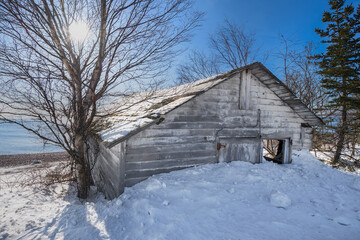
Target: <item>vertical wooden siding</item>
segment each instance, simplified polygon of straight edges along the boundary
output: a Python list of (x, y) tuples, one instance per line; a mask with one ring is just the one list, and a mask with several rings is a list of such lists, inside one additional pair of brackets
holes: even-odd
[(92, 165), (93, 165), (92, 172), (92, 176), (95, 183), (99, 190), (105, 194), (106, 198), (112, 199), (118, 196), (122, 193), (124, 189), (125, 175), (125, 163), (124, 159), (125, 149), (125, 142), (119, 144), (110, 150), (101, 143), (97, 142), (93, 137), (87, 140), (91, 147), (89, 149), (88, 156)]

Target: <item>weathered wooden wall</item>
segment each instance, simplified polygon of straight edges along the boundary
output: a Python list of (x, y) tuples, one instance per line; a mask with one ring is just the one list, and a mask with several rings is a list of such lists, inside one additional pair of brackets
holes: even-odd
[(124, 157), (126, 150), (125, 148), (126, 144), (125, 142), (119, 144), (110, 149), (106, 147), (95, 139), (90, 137), (87, 141), (91, 148), (88, 148), (88, 157), (92, 166), (92, 176), (95, 184), (99, 190), (105, 194), (106, 198), (112, 199), (118, 196), (122, 193), (124, 189), (125, 177), (125, 159)]
[(310, 149), (312, 145), (312, 135), (311, 128), (307, 128), (306, 133), (302, 141), (301, 136), (301, 123), (305, 122), (300, 116), (269, 89), (254, 76), (252, 76), (253, 81), (251, 81), (251, 98), (253, 102), (253, 107), (261, 110), (261, 134), (263, 138), (276, 139), (280, 139), (291, 138), (292, 142), (292, 148), (297, 150), (302, 149)]
[[(218, 162), (218, 155), (217, 144), (221, 139), (236, 138), (252, 138), (291, 139), (293, 148), (298, 149), (311, 147), (311, 134), (308, 130), (304, 130), (302, 135), (301, 123), (304, 122), (294, 111), (254, 76), (244, 70), (241, 77), (239, 74), (209, 90), (177, 108), (164, 116), (165, 120), (159, 125), (154, 125), (129, 138), (126, 142), (126, 153), (122, 152), (125, 156), (125, 186), (130, 186), (154, 174), (172, 171), (201, 164)], [(245, 89), (248, 91), (247, 98), (243, 98), (239, 93)], [(241, 83), (240, 78), (246, 81)], [(258, 162), (257, 158), (252, 162)]]

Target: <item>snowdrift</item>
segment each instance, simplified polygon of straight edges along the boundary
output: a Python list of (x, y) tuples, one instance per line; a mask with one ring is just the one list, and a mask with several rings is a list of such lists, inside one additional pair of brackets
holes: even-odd
[[(2, 205), (0, 212), (1, 221), (0, 230), (0, 238), (47, 239), (169, 239), (173, 240), (196, 239), (359, 239), (360, 234), (360, 176), (337, 171), (315, 159), (309, 152), (294, 152), (292, 164), (280, 165), (272, 163), (254, 164), (239, 162), (206, 165), (155, 176), (126, 190), (120, 197), (111, 201), (105, 200), (101, 194), (94, 191), (90, 200), (82, 204), (76, 197), (76, 189), (71, 185), (51, 185), (54, 191), (40, 190), (36, 192), (31, 188), (14, 189), (1, 184), (0, 198)], [(8, 179), (22, 173), (10, 173), (0, 176), (3, 182)]]

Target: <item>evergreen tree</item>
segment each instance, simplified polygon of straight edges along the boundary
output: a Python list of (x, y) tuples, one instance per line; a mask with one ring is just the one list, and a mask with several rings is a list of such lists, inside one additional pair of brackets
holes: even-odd
[(326, 30), (318, 29), (314, 30), (323, 38), (322, 43), (326, 43), (326, 52), (315, 56), (320, 69), (319, 73), (323, 76), (321, 81), (322, 85), (327, 91), (331, 100), (330, 107), (338, 109), (341, 116), (337, 116), (339, 123), (336, 129), (337, 136), (336, 149), (332, 164), (338, 163), (342, 151), (344, 147), (346, 135), (350, 133), (351, 128), (350, 115), (353, 116), (360, 108), (359, 96), (360, 90), (359, 72), (360, 54), (359, 50), (360, 44), (359, 32), (360, 26), (360, 5), (358, 5), (357, 10), (351, 5), (345, 5), (345, 0), (329, 0), (330, 10), (324, 12), (322, 21), (327, 24)]

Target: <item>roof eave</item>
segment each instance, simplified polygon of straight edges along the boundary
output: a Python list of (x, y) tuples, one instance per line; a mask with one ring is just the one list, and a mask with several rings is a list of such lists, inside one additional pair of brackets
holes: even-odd
[[(320, 118), (313, 112), (298, 98), (296, 96), (288, 86), (280, 80), (268, 69), (260, 62), (255, 63), (250, 65), (246, 68), (251, 70), (253, 75), (257, 77), (263, 84), (271, 90), (283, 101), (291, 108), (302, 118), (313, 127), (316, 126), (320, 126), (324, 125), (324, 123), (321, 118)], [(298, 109), (294, 109), (297, 107)], [(300, 113), (303, 112), (304, 114)]]

